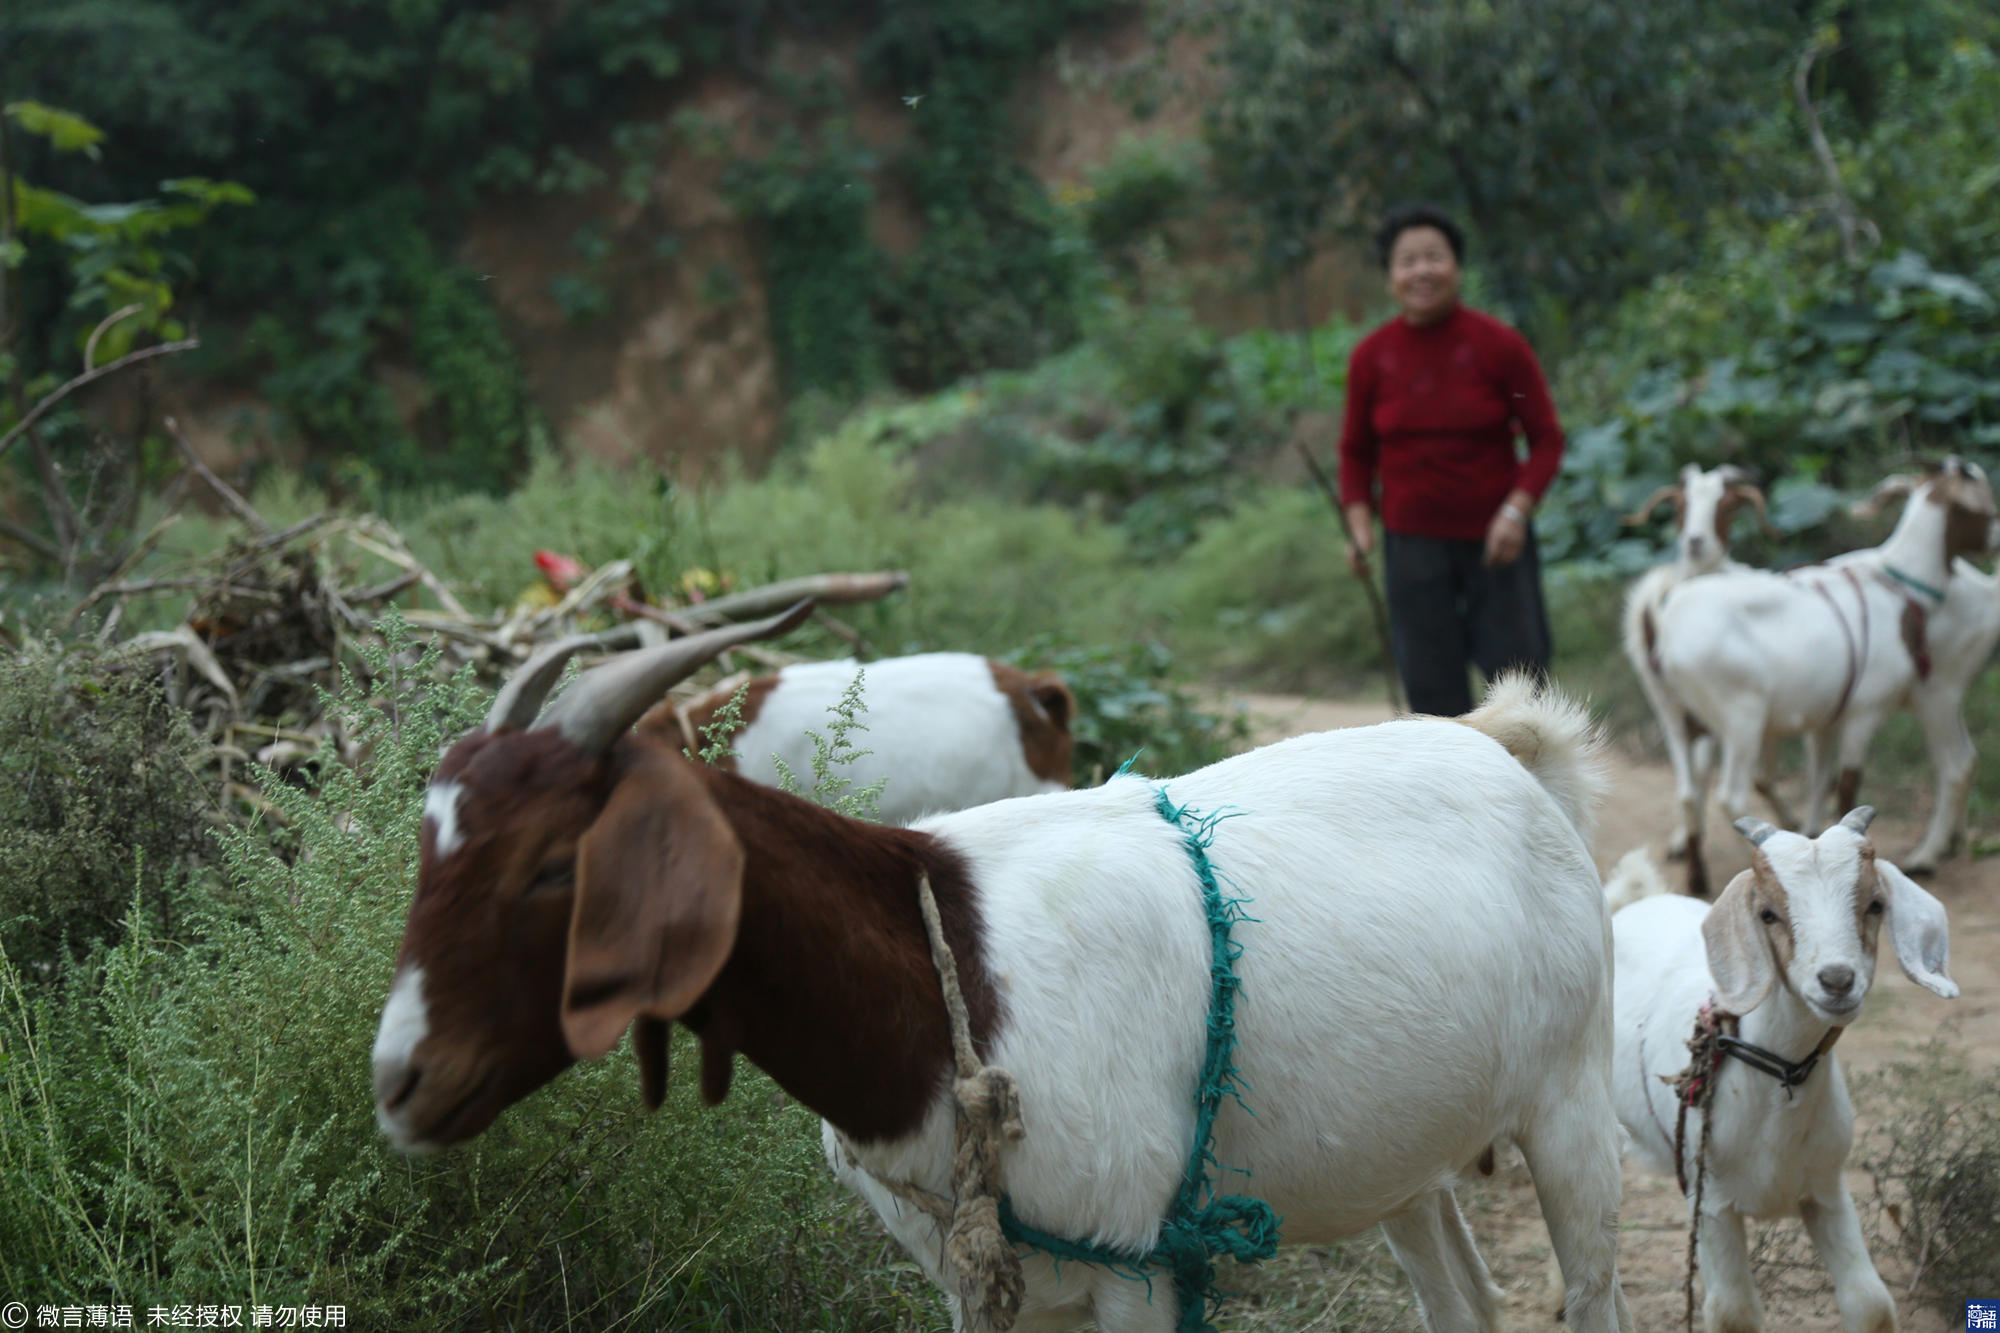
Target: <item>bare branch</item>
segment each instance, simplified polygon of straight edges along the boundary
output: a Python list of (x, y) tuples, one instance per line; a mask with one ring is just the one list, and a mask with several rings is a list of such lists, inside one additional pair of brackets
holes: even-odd
[(267, 520), (238, 492), (224, 481), (203, 462), (186, 437), (175, 417), (168, 416), (162, 419), (165, 426), (194, 470), (241, 520), (259, 536), (268, 537), (273, 531)]
[(100, 338), (115, 324), (142, 311), (144, 307), (140, 304), (133, 303), (113, 312), (98, 324), (88, 338), (83, 357), (84, 367), (87, 372), (93, 368), (95, 351)]
[(1814, 153), (1830, 185), (1832, 206), (1841, 241), (1844, 258), (1851, 265), (1858, 264), (1860, 257), (1857, 236), (1864, 228), (1880, 238), (1872, 223), (1859, 218), (1847, 189), (1810, 92), (1810, 72), (1817, 58), (1838, 48), (1825, 48), (1815, 44), (1804, 52), (1795, 71), (1793, 82), (1796, 96), (1805, 117)]
[(57, 547), (47, 539), (29, 529), (8, 520), (0, 519), (0, 536), (5, 536), (33, 550), (49, 560), (59, 560), (61, 554)]
[(201, 345), (196, 337), (160, 344), (137, 350), (103, 366), (88, 370), (66, 382), (36, 403), (0, 440), (0, 455), (4, 455), (19, 437), (28, 432), (41, 417), (77, 389), (128, 366), (155, 357), (194, 349)]

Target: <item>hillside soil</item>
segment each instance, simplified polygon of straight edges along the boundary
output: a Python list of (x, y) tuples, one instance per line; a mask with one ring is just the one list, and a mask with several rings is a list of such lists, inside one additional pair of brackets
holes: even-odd
[[(2000, 860), (1958, 857), (1925, 882), (1951, 916), (1951, 970), (1962, 991), (1956, 1002), (1941, 1001), (1906, 980), (1885, 947), (1863, 1015), (1840, 1041), (1838, 1055), (1853, 1088), (1868, 1074), (1916, 1057), (1918, 1048), (1943, 1032), (1982, 1070), (2000, 1060)], [(1555, 1330), (1560, 1295), (1553, 1278), (1548, 1239), (1528, 1172), (1516, 1156), (1491, 1179), (1461, 1193), (1478, 1242), (1504, 1293), (1510, 1331)], [(1683, 1328), (1686, 1213), (1677, 1185), (1627, 1159), (1622, 1219), (1621, 1278), (1640, 1333), (1665, 1333)], [(1830, 1290), (1796, 1220), (1754, 1228), (1766, 1329), (1796, 1333), (1841, 1333)], [(1674, 814), (1673, 782), (1668, 767), (1613, 749), (1595, 850), (1602, 871), (1633, 847), (1647, 846), (1661, 859)], [(1870, 1233), (1870, 1251), (1895, 1297), (1904, 1333), (1941, 1333), (1963, 1326), (1921, 1306), (1907, 1293), (1911, 1276), (1872, 1180), (1852, 1171), (1848, 1183)], [(1375, 723), (1391, 716), (1381, 701), (1324, 701), (1285, 696), (1243, 695), (1259, 742), (1310, 731)], [(1916, 843), (1931, 795), (1927, 784), (1913, 791), (1863, 790), (1881, 811), (1871, 833), (1890, 859)], [(1712, 813), (1710, 869), (1718, 886), (1748, 865), (1748, 848)], [(1862, 1096), (1856, 1136), (1872, 1131), (1869, 1098)], [(1679, 885), (1679, 866), (1666, 866), (1670, 882)]]

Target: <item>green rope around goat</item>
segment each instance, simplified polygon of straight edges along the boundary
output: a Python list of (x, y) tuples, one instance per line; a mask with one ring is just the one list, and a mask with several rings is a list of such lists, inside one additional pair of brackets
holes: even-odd
[(1224, 1169), (1213, 1154), (1213, 1124), (1225, 1096), (1250, 1113), (1241, 1098), (1235, 1059), (1234, 1001), (1241, 984), (1234, 967), (1243, 950), (1230, 934), (1233, 923), (1246, 920), (1243, 896), (1225, 896), (1207, 854), (1215, 826), (1226, 814), (1194, 815), (1188, 807), (1174, 807), (1163, 787), (1157, 790), (1156, 810), (1184, 833), (1184, 844), (1199, 878), (1211, 939), (1211, 987), (1205, 1056), (1198, 1089), (1195, 1135), (1186, 1168), (1152, 1252), (1140, 1254), (1054, 1236), (1020, 1222), (1004, 1196), (999, 1203), (1001, 1228), (1010, 1241), (1037, 1249), (1056, 1259), (1096, 1264), (1150, 1284), (1152, 1270), (1164, 1269), (1173, 1279), (1180, 1306), (1178, 1333), (1214, 1333), (1206, 1317), (1208, 1306), (1224, 1296), (1215, 1286), (1214, 1256), (1223, 1253), (1245, 1263), (1272, 1258), (1279, 1242), (1280, 1219), (1263, 1199), (1217, 1193), (1211, 1172)]

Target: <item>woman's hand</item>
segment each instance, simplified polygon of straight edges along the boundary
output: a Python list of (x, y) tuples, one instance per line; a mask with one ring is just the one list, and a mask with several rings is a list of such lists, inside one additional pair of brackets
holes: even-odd
[(1516, 490), (1508, 496), (1490, 522), (1485, 542), (1484, 563), (1489, 568), (1505, 567), (1519, 557), (1525, 544), (1528, 529), (1527, 516), (1533, 499)]
[(1352, 573), (1357, 577), (1366, 578), (1370, 577), (1369, 558), (1375, 543), (1374, 518), (1371, 506), (1365, 503), (1349, 504), (1345, 510), (1350, 539), (1346, 552), (1347, 562)]

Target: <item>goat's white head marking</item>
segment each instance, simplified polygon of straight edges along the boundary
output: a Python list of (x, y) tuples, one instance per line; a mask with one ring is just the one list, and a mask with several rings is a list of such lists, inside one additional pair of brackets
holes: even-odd
[(429, 1033), (429, 1016), (423, 992), (423, 968), (414, 965), (404, 968), (396, 977), (382, 1015), (371, 1057), (377, 1074), (376, 1087), (377, 1121), (386, 1136), (401, 1147), (413, 1147), (410, 1129), (399, 1113), (403, 1088), (382, 1086), (388, 1077), (404, 1077), (414, 1051)]
[(434, 855), (440, 859), (448, 857), (456, 850), (463, 838), (459, 820), (459, 808), (465, 789), (461, 782), (441, 782), (433, 785), (427, 790), (423, 817), (434, 824)]

